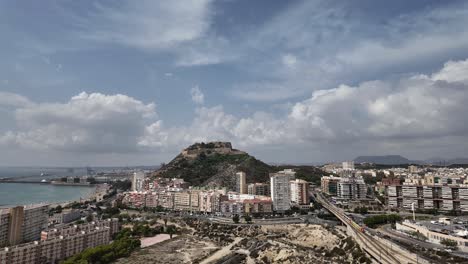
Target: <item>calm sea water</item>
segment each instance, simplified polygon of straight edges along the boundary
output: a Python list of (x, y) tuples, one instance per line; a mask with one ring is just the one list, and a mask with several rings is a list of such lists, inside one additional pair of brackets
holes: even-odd
[(11, 205), (20, 205), (44, 202), (51, 203), (79, 200), (80, 197), (84, 199), (93, 193), (95, 187), (67, 186), (59, 186), (47, 184), (38, 184), (16, 183), (0, 183), (0, 206)]
[[(86, 175), (86, 168), (56, 168), (24, 167), (0, 167), (0, 178), (18, 178), (30, 180), (36, 180), (40, 181), (43, 178), (54, 178), (66, 176), (79, 176)], [(42, 172), (46, 176), (41, 176)]]
[[(59, 186), (47, 184), (10, 183), (0, 183), (0, 206), (11, 205), (18, 205), (45, 202), (51, 202), (49, 203), (79, 200), (80, 198), (86, 198), (94, 192), (95, 187), (69, 186)], [(16, 178), (24, 180), (41, 181), (39, 180), (69, 176), (81, 176), (86, 174), (86, 169), (84, 168), (71, 169), (63, 168), (51, 168), (7, 167), (0, 167), (0, 178)], [(41, 173), (46, 174), (41, 176)]]

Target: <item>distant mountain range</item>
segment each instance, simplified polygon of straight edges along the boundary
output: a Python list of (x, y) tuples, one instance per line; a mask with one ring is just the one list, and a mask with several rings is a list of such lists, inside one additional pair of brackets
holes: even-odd
[(355, 164), (356, 163), (372, 163), (386, 165), (387, 165), (408, 164), (412, 162), (408, 159), (399, 155), (385, 155), (383, 156), (360, 156), (354, 159)]
[(354, 159), (354, 163), (370, 163), (386, 165), (410, 164), (419, 164), (423, 165), (424, 164), (441, 165), (464, 164), (468, 164), (468, 158), (443, 159), (438, 157), (425, 160), (410, 160), (400, 155), (384, 155), (382, 156), (360, 156)]

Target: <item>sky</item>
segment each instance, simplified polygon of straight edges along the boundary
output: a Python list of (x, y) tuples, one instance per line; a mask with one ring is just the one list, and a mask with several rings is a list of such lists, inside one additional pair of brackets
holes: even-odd
[(70, 0), (16, 1), (0, 0), (0, 166), (112, 166), (155, 165), (168, 161), (184, 148), (196, 142), (226, 141), (266, 162), (305, 163), (348, 160), (360, 155), (399, 154), (411, 159), (468, 157), (468, 141), (468, 18), (468, 2), (460, 1), (290, 0), (249, 0), (74, 1)]

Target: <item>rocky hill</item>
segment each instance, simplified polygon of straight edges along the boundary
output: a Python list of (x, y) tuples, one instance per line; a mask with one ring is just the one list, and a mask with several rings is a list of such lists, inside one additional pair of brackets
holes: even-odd
[(287, 168), (291, 168), (295, 169), (297, 178), (304, 179), (315, 183), (320, 182), (320, 177), (325, 173), (318, 168), (311, 166), (271, 166), (259, 160), (245, 152), (233, 148), (230, 142), (211, 142), (209, 143), (197, 143), (185, 149), (169, 163), (165, 164), (157, 171), (153, 173), (153, 177), (181, 178), (188, 182), (194, 186), (208, 186), (227, 187), (234, 190), (235, 184), (235, 172), (244, 171), (247, 175), (246, 179), (247, 183), (260, 182), (269, 182), (269, 173)]

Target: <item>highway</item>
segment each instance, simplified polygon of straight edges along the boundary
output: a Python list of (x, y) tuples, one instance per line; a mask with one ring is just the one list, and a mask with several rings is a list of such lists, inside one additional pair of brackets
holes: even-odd
[(375, 237), (364, 232), (363, 228), (346, 215), (342, 209), (338, 208), (332, 204), (320, 193), (316, 193), (317, 201), (321, 203), (323, 207), (330, 211), (333, 214), (342, 222), (354, 233), (354, 237), (358, 244), (377, 261), (384, 264), (405, 263), (428, 263), (430, 262), (414, 254), (405, 254), (398, 250), (397, 251), (398, 245), (393, 246), (391, 242), (384, 239)]

